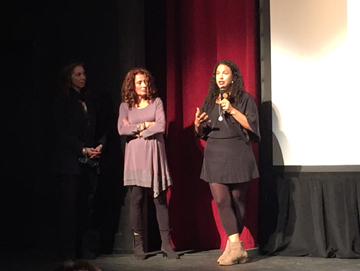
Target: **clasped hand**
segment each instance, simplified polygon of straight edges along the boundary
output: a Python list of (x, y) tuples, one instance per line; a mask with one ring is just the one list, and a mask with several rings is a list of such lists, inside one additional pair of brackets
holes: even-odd
[(100, 144), (95, 148), (86, 148), (87, 150), (87, 156), (91, 159), (96, 158), (100, 158), (101, 153), (103, 146), (104, 145)]

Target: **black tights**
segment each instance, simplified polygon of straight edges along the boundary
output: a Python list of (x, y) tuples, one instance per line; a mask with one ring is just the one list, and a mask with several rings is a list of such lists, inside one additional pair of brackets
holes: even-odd
[(228, 237), (229, 236), (237, 233), (241, 234), (244, 226), (245, 218), (245, 197), (248, 186), (248, 182), (243, 183), (229, 184), (210, 183), (210, 187), (213, 197), (218, 209), (221, 222), (224, 229)]
[[(130, 221), (132, 228), (135, 233), (142, 233), (142, 209), (146, 193), (152, 196), (153, 192), (151, 189), (137, 186), (133, 186), (131, 189), (130, 204)], [(156, 210), (157, 221), (159, 226), (159, 231), (165, 231), (169, 230), (169, 223), (168, 206), (166, 198), (166, 190), (161, 192), (157, 198), (153, 198)]]

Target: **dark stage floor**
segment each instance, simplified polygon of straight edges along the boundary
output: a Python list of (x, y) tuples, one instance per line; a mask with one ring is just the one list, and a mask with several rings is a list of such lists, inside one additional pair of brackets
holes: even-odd
[[(248, 263), (240, 265), (228, 266), (219, 266), (216, 261), (220, 254), (220, 250), (211, 250), (213, 251), (193, 252), (182, 252), (181, 260), (170, 260), (164, 257), (160, 254), (155, 254), (145, 261), (136, 260), (132, 254), (114, 254), (101, 256), (91, 262), (98, 266), (103, 271), (157, 271), (178, 270), (191, 271), (189, 270), (204, 271), (236, 270), (251, 271), (259, 270), (278, 271), (286, 270), (295, 271), (301, 271), (305, 270), (318, 271), (356, 271), (360, 270), (360, 259), (333, 259), (306, 257), (282, 257), (278, 256), (270, 257), (252, 255)], [(59, 262), (57, 258), (50, 252), (29, 251), (19, 252), (3, 251), (1, 259), (0, 270), (5, 271), (18, 271), (22, 270), (31, 271), (52, 271)]]

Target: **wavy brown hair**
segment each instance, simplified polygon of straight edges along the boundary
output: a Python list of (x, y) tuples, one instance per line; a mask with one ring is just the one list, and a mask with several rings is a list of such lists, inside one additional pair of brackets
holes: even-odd
[(211, 110), (214, 106), (217, 98), (219, 96), (220, 90), (216, 82), (216, 72), (217, 68), (221, 63), (227, 66), (231, 69), (232, 75), (232, 80), (233, 82), (231, 86), (231, 96), (233, 99), (235, 105), (239, 104), (241, 100), (242, 95), (244, 91), (244, 85), (243, 78), (237, 66), (233, 61), (229, 60), (220, 60), (215, 66), (210, 81), (208, 93), (205, 99), (205, 106), (204, 104), (205, 111)]
[(129, 71), (126, 75), (124, 81), (122, 85), (122, 102), (126, 102), (130, 108), (134, 107), (135, 105), (139, 103), (138, 95), (137, 94), (135, 90), (135, 77), (137, 74), (141, 74), (145, 75), (147, 87), (147, 93), (145, 99), (153, 101), (157, 96), (157, 90), (154, 83), (154, 79), (150, 72), (147, 70), (143, 68), (134, 68)]

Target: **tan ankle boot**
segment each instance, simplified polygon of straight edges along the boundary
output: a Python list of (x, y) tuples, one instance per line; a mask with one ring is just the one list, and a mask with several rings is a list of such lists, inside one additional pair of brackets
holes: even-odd
[(220, 261), (221, 261), (225, 258), (227, 258), (229, 253), (230, 253), (230, 247), (229, 242), (230, 242), (227, 238), (227, 241), (225, 249), (221, 256), (218, 258), (217, 262), (220, 263)]
[(247, 253), (243, 246), (242, 241), (238, 241), (240, 242), (229, 242), (230, 251), (227, 257), (223, 257), (219, 263), (221, 265), (232, 265), (240, 263), (245, 263), (247, 260)]
[(246, 263), (244, 262), (248, 261), (248, 254), (243, 245), (243, 241), (240, 241), (241, 249), (241, 259), (239, 259), (239, 263)]

